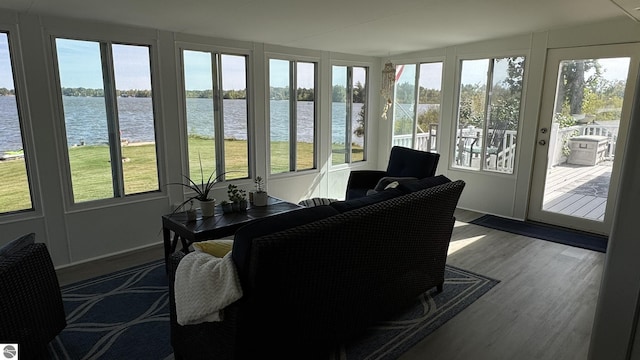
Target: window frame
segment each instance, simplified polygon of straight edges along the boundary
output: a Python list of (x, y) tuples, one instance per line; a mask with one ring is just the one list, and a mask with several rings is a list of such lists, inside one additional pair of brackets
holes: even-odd
[(40, 182), (36, 164), (35, 147), (35, 143), (30, 109), (28, 105), (28, 94), (26, 82), (26, 74), (23, 65), (23, 59), (20, 41), (19, 40), (19, 27), (15, 24), (0, 23), (0, 32), (5, 33), (7, 36), (9, 54), (12, 70), (12, 74), (14, 85), (15, 97), (25, 161), (25, 168), (27, 175), (27, 184), (29, 189), (31, 204), (31, 208), (0, 213), (0, 223), (41, 217), (43, 214), (41, 203), (40, 188)]
[(365, 70), (365, 95), (366, 103), (363, 105), (365, 109), (364, 124), (363, 155), (363, 160), (353, 161), (353, 150), (352, 146), (354, 134), (353, 121), (345, 121), (345, 150), (345, 161), (338, 164), (333, 164), (333, 152), (332, 148), (333, 142), (333, 96), (329, 97), (330, 110), (329, 147), (330, 158), (329, 163), (331, 167), (342, 167), (349, 165), (363, 163), (368, 160), (368, 149), (369, 137), (368, 135), (369, 131), (371, 108), (371, 64), (339, 61), (333, 61), (330, 65), (330, 76), (331, 82), (330, 91), (333, 92), (333, 75), (334, 67), (346, 67), (346, 104), (348, 104), (346, 111), (346, 119), (352, 119), (353, 115), (353, 95), (354, 89), (353, 72), (354, 68), (361, 68)]
[[(319, 172), (319, 153), (320, 149), (319, 145), (320, 133), (320, 95), (321, 89), (320, 82), (320, 68), (322, 63), (320, 58), (308, 56), (297, 56), (288, 54), (265, 52), (264, 56), (265, 62), (265, 91), (266, 143), (268, 154), (267, 158), (266, 171), (269, 177), (278, 177), (309, 172)], [(289, 99), (289, 170), (276, 173), (272, 172), (271, 161), (271, 114), (270, 93), (271, 75), (270, 66), (271, 60), (289, 61), (289, 87), (291, 90), (295, 84), (296, 94), (289, 93)], [(313, 112), (314, 116), (313, 122), (314, 126), (313, 139), (313, 168), (297, 170), (297, 101), (297, 63), (314, 63), (314, 108)]]
[[(417, 131), (419, 116), (418, 108), (420, 104), (420, 84), (421, 68), (423, 64), (433, 64), (437, 63), (441, 64), (440, 85), (440, 107), (438, 123), (438, 128), (436, 134), (435, 146), (427, 150), (439, 153), (442, 151), (440, 145), (442, 142), (443, 131), (444, 127), (442, 125), (444, 105), (444, 85), (447, 61), (444, 57), (434, 57), (430, 58), (426, 58), (407, 60), (396, 60), (392, 63), (397, 67), (401, 65), (411, 65), (415, 66), (415, 73), (413, 86), (414, 90), (413, 98), (414, 102), (412, 118), (411, 148), (416, 149)], [(397, 83), (394, 83), (392, 97), (393, 105), (390, 110), (394, 116), (390, 122), (391, 143), (393, 147), (395, 127), (395, 108), (397, 107), (396, 98), (396, 89)]]
[[(182, 140), (182, 154), (183, 174), (191, 174), (188, 145), (189, 137), (188, 130), (186, 86), (184, 72), (184, 51), (190, 51), (208, 53), (212, 59), (211, 65), (213, 92), (213, 108), (215, 139), (215, 161), (216, 175), (226, 171), (224, 133), (224, 108), (222, 92), (222, 55), (239, 56), (245, 57), (246, 92), (247, 114), (247, 177), (228, 179), (223, 175), (220, 180), (221, 183), (227, 181), (238, 181), (242, 182), (252, 178), (256, 172), (255, 167), (254, 152), (255, 144), (253, 127), (254, 119), (253, 89), (252, 54), (251, 50), (185, 42), (178, 42), (176, 47), (178, 82), (178, 102), (180, 117), (180, 133)], [(185, 189), (185, 194), (189, 193)]]
[[(74, 31), (64, 30), (64, 25), (62, 30), (48, 32), (48, 52), (50, 56), (50, 64), (53, 92), (53, 103), (57, 122), (55, 138), (58, 142), (59, 156), (62, 161), (61, 175), (63, 180), (62, 189), (64, 196), (64, 204), (67, 211), (72, 212), (120, 204), (160, 198), (166, 193), (164, 176), (166, 172), (165, 161), (162, 155), (166, 150), (162, 140), (164, 138), (161, 123), (161, 101), (155, 98), (161, 96), (160, 85), (157, 79), (160, 72), (158, 57), (158, 46), (156, 38), (111, 36), (107, 34), (98, 35), (90, 34), (80, 36)], [(112, 51), (111, 45), (128, 45), (148, 47), (149, 51), (149, 66), (152, 98), (151, 96), (154, 128), (156, 166), (158, 189), (130, 194), (124, 194), (124, 188), (118, 189), (120, 196), (114, 196), (107, 198), (76, 202), (74, 198), (70, 161), (67, 144), (67, 134), (62, 97), (56, 41), (57, 38), (69, 40), (96, 42), (100, 47), (101, 56), (103, 56), (103, 46)], [(101, 67), (103, 71), (103, 78), (108, 77), (112, 84), (103, 83), (105, 90), (105, 110), (108, 119), (110, 111), (118, 117), (115, 72), (113, 57), (109, 56), (106, 62), (101, 59)], [(114, 191), (116, 187), (124, 186), (124, 177), (120, 178), (121, 184), (115, 184), (118, 180), (113, 177), (114, 172), (123, 176), (122, 169), (122, 161), (116, 161), (118, 169), (111, 168)], [(119, 132), (115, 133), (116, 143), (112, 144), (111, 133), (109, 137), (109, 148), (110, 154), (115, 146), (118, 150), (122, 149)], [(118, 159), (122, 159), (121, 151), (117, 151), (115, 155)], [(112, 125), (107, 118), (108, 126)], [(119, 119), (116, 128), (120, 126)], [(108, 66), (108, 73), (104, 72)], [(112, 97), (111, 101), (106, 99)]]
[[(448, 166), (449, 170), (461, 171), (465, 171), (487, 175), (515, 177), (518, 171), (518, 160), (525, 109), (525, 102), (530, 58), (530, 54), (526, 51), (515, 51), (496, 54), (483, 54), (472, 56), (458, 56), (455, 60), (456, 63), (454, 109), (454, 116), (451, 128), (450, 141), (450, 160)], [(514, 154), (513, 167), (511, 172), (507, 172), (488, 169), (485, 165), (487, 136), (490, 119), (491, 94), (493, 90), (493, 80), (495, 75), (494, 68), (496, 59), (505, 59), (515, 57), (522, 57), (524, 60), (524, 67), (522, 73), (522, 87), (520, 97), (520, 103), (516, 136), (516, 146)], [(482, 147), (480, 153), (480, 165), (478, 169), (468, 166), (461, 166), (456, 164), (458, 125), (460, 110), (462, 71), (462, 65), (464, 61), (473, 61), (476, 60), (489, 60), (489, 64), (485, 80), (487, 81), (485, 93), (484, 115), (482, 133)]]

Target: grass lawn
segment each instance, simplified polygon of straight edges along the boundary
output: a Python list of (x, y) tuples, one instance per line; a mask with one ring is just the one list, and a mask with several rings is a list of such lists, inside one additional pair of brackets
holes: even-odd
[[(69, 155), (74, 196), (75, 202), (80, 202), (114, 197), (113, 192), (109, 147), (104, 146), (85, 146), (70, 148)], [(158, 174), (156, 164), (155, 144), (122, 146), (124, 184), (126, 195), (158, 190)], [(28, 209), (32, 207), (28, 186), (26, 169), (24, 159), (0, 161), (0, 181), (3, 185), (0, 189), (0, 213)], [(239, 140), (225, 140), (225, 159), (228, 180), (247, 178), (249, 173), (247, 161), (248, 154), (247, 141)], [(202, 158), (203, 172), (206, 178), (214, 171), (214, 140), (190, 137), (189, 142), (189, 158), (194, 180), (200, 182), (198, 155)], [(271, 146), (271, 161), (272, 173), (289, 172), (289, 148), (287, 142), (273, 142)], [(313, 169), (313, 143), (298, 143), (297, 170)], [(344, 163), (344, 150), (334, 146), (332, 153), (332, 164)], [(354, 148), (353, 161), (362, 160), (363, 149)]]

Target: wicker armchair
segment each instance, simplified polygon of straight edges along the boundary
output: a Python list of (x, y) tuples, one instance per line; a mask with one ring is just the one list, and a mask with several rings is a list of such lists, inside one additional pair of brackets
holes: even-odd
[(65, 314), (59, 284), (49, 252), (45, 244), (41, 243), (34, 243), (34, 234), (29, 234), (12, 241), (0, 249), (0, 307), (0, 343), (18, 343), (19, 359), (36, 359), (47, 358), (47, 346), (66, 326)]

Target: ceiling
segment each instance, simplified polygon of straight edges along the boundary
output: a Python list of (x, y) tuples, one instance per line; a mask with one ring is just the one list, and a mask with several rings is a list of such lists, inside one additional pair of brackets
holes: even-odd
[[(619, 17), (623, 21), (632, 21), (619, 6), (609, 0), (355, 0), (93, 0), (2, 0), (0, 7), (36, 15), (44, 14), (101, 21), (224, 38), (303, 48), (373, 56), (383, 56), (447, 46), (576, 25)], [(640, 0), (624, 0), (632, 6), (640, 6)]]

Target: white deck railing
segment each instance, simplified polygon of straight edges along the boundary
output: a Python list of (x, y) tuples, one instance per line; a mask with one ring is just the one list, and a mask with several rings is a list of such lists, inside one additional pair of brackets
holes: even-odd
[(604, 136), (608, 137), (607, 150), (604, 157), (611, 159), (615, 154), (619, 125), (601, 125), (593, 124), (581, 125), (559, 128), (557, 124), (553, 124), (551, 130), (549, 144), (550, 150), (548, 167), (558, 165), (566, 162), (568, 153), (567, 142), (572, 137), (584, 135), (593, 135)]
[[(608, 137), (608, 148), (606, 154), (606, 158), (612, 158), (615, 153), (619, 127), (615, 125), (601, 125), (589, 124), (560, 128), (553, 123), (548, 146), (554, 150), (550, 154), (549, 167), (566, 162), (566, 141), (571, 137), (583, 135), (595, 135)], [(460, 129), (457, 137), (458, 145), (455, 152), (456, 166), (479, 168), (476, 161), (480, 158), (480, 153), (482, 137), (482, 129), (471, 128)], [(485, 169), (503, 172), (512, 173), (515, 165), (515, 153), (517, 138), (517, 131), (507, 129), (504, 133), (501, 144), (497, 148), (502, 150), (496, 153), (489, 152), (484, 156), (487, 163)], [(393, 136), (392, 143), (394, 145), (407, 147), (425, 151), (437, 151), (437, 125), (433, 123), (428, 132), (415, 134), (415, 146), (412, 146), (413, 138), (412, 134)], [(494, 130), (489, 129), (489, 135)]]

